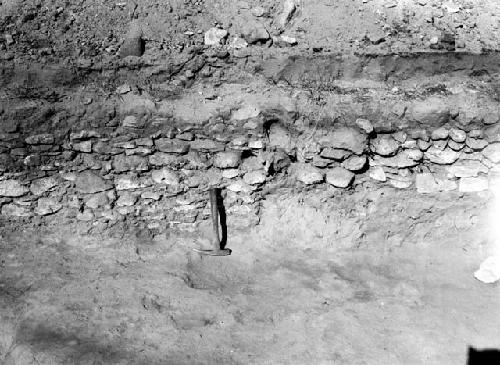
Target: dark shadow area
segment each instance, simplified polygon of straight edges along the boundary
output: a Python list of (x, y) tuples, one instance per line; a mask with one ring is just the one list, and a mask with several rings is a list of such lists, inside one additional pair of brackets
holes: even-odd
[(216, 193), (217, 209), (218, 210), (221, 229), (221, 237), (220, 248), (223, 249), (226, 247), (227, 241), (227, 216), (223, 201), (223, 198), (221, 194), (221, 190), (220, 189), (216, 189)]
[[(81, 364), (85, 363), (100, 364), (109, 364), (124, 363), (141, 365), (180, 364), (187, 364), (192, 363), (186, 355), (181, 353), (170, 354), (164, 357), (161, 361), (151, 357), (144, 353), (140, 354), (131, 347), (123, 344), (105, 341), (103, 338), (95, 338), (59, 328), (53, 328), (45, 325), (32, 323), (25, 321), (20, 327), (16, 335), (15, 341), (16, 345), (23, 345), (24, 349), (21, 353), (17, 352), (11, 352), (11, 354), (7, 354), (7, 363), (12, 364), (21, 364), (18, 357), (23, 358), (24, 355), (32, 356), (41, 353), (50, 354), (51, 358), (55, 359), (56, 364)], [(26, 351), (32, 354), (25, 354)]]
[(264, 65), (263, 74), (277, 81), (282, 80), (293, 86), (299, 85), (320, 88), (331, 85), (331, 81), (344, 79), (348, 80), (365, 79), (384, 81), (391, 79), (402, 80), (417, 77), (429, 77), (447, 74), (455, 74), (467, 77), (491, 76), (496, 75), (500, 72), (500, 52), (487, 52), (479, 54), (460, 52), (414, 52), (382, 55), (376, 54), (354, 55), (348, 56), (336, 54), (308, 56), (292, 56), (285, 60), (281, 59), (274, 62), (269, 62)]
[(496, 365), (500, 364), (500, 351), (496, 349), (486, 349), (478, 350), (472, 347), (469, 347), (468, 352), (468, 356), (467, 365)]

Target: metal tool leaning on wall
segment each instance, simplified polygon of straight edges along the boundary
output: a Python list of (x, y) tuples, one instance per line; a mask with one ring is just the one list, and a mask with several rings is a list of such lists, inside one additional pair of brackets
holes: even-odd
[(221, 208), (219, 204), (220, 190), (219, 188), (209, 188), (209, 194), (211, 211), (212, 229), (212, 249), (205, 249), (193, 248), (193, 250), (203, 255), (212, 256), (227, 256), (231, 254), (232, 250), (223, 247), (223, 243), (221, 240), (219, 230), (220, 219), (219, 210)]

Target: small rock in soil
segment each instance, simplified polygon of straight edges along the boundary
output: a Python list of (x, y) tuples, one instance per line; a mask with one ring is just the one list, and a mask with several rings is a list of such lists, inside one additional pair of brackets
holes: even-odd
[(138, 199), (137, 195), (127, 191), (125, 191), (121, 193), (116, 202), (115, 205), (120, 207), (125, 206), (132, 206), (136, 203)]
[(478, 192), (486, 190), (488, 190), (489, 185), (487, 177), (464, 177), (459, 180), (459, 191), (462, 192)]
[(148, 164), (148, 160), (144, 157), (135, 155), (128, 156), (124, 155), (118, 155), (113, 158), (112, 165), (115, 171), (119, 173), (129, 171), (147, 171), (149, 168)]
[(427, 142), (430, 140), (429, 134), (428, 134), (427, 130), (423, 129), (418, 129), (411, 131), (411, 138), (421, 140)]
[(500, 256), (491, 256), (484, 260), (481, 264), (479, 269), (474, 272), (474, 277), (478, 280), (482, 282), (487, 284), (491, 284), (497, 282), (500, 278)]
[(296, 176), (297, 180), (302, 182), (307, 185), (315, 184), (323, 182), (324, 179), (323, 172), (317, 168), (308, 164), (299, 164), (295, 166), (296, 170)]
[(493, 143), (495, 144), (490, 144), (487, 146), (482, 150), (482, 154), (487, 158), (494, 163), (500, 163), (500, 143)]
[(240, 174), (240, 170), (238, 169), (224, 169), (222, 172), (222, 177), (228, 179), (232, 179), (239, 176)]
[(356, 155), (352, 155), (343, 162), (342, 165), (345, 169), (352, 171), (359, 171), (363, 169), (366, 165), (367, 161), (367, 159), (365, 155), (358, 156)]
[(331, 169), (326, 173), (326, 182), (331, 185), (341, 188), (345, 188), (351, 185), (354, 179), (354, 173), (341, 167), (335, 167)]
[(374, 128), (372, 124), (369, 120), (360, 118), (357, 118), (355, 122), (356, 126), (357, 126), (368, 134), (370, 134), (373, 132)]
[(92, 150), (92, 141), (88, 140), (89, 141), (85, 141), (74, 143), (72, 143), (72, 150), (79, 152), (88, 153), (90, 153)]
[(321, 157), (334, 160), (341, 161), (343, 160), (352, 154), (352, 153), (346, 150), (341, 149), (337, 149), (329, 147), (325, 147), (327, 148), (323, 148), (320, 154)]
[(379, 135), (374, 139), (370, 141), (370, 147), (371, 151), (379, 155), (384, 156), (392, 156), (396, 154), (399, 149), (399, 145), (397, 141), (393, 137), (389, 135)]
[(455, 162), (459, 157), (460, 153), (448, 148), (443, 149), (445, 150), (441, 150), (433, 146), (424, 153), (425, 157), (430, 161), (437, 164), (451, 164)]
[(264, 147), (264, 142), (261, 140), (252, 140), (248, 142), (248, 147), (252, 149), (263, 149)]
[(97, 209), (104, 206), (109, 203), (109, 199), (106, 193), (96, 193), (98, 194), (93, 194), (86, 200), (85, 201), (85, 205), (88, 207), (93, 209)]
[(30, 210), (26, 207), (17, 205), (18, 204), (10, 203), (12, 204), (7, 204), (2, 206), (1, 214), (6, 216), (25, 217), (30, 217), (32, 214)]
[(243, 29), (242, 29), (241, 33), (244, 39), (250, 44), (255, 44), (261, 42), (266, 42), (270, 37), (269, 33), (263, 24), (259, 22), (253, 21), (249, 21), (243, 25)]
[(30, 187), (30, 191), (31, 191), (33, 195), (41, 195), (46, 192), (50, 190), (58, 184), (57, 180), (53, 177), (45, 177), (47, 178), (43, 178), (35, 180), (31, 183)]
[(37, 134), (39, 135), (34, 135), (26, 138), (25, 141), (27, 144), (32, 145), (47, 144), (47, 145), (55, 143), (54, 142), (54, 136), (51, 134)]
[(169, 153), (182, 154), (186, 154), (189, 150), (189, 144), (186, 143), (182, 141), (172, 140), (165, 138), (161, 138), (157, 140), (156, 139), (155, 144), (157, 149), (162, 152)]
[(436, 176), (431, 173), (421, 173), (416, 175), (416, 180), (415, 180), (417, 191), (420, 193), (435, 193), (443, 191), (448, 191), (455, 190), (457, 186), (455, 181), (447, 179), (442, 177)]
[(455, 151), (459, 151), (464, 147), (464, 143), (458, 143), (450, 139), (449, 141), (448, 139), (448, 143), (447, 143), (450, 148)]
[(286, 151), (290, 151), (292, 148), (292, 140), (290, 132), (284, 127), (278, 124), (274, 124), (270, 127), (269, 134), (269, 146), (280, 148)]
[(266, 176), (265, 172), (261, 170), (256, 170), (258, 171), (253, 171), (246, 173), (243, 177), (244, 182), (250, 185), (258, 185), (264, 183), (266, 180)]
[(199, 151), (210, 152), (215, 152), (224, 150), (224, 144), (210, 139), (198, 139), (190, 143), (190, 145), (191, 149)]
[(455, 128), (451, 128), (449, 131), (449, 136), (454, 142), (461, 143), (465, 141), (467, 136), (465, 132), (465, 131)]
[(251, 14), (257, 17), (261, 17), (265, 15), (266, 11), (262, 6), (257, 6), (253, 8), (252, 7)]
[(127, 84), (123, 84), (119, 86), (118, 86), (116, 90), (115, 91), (116, 93), (121, 95), (130, 92), (132, 90), (130, 86)]
[(440, 150), (444, 150), (446, 148), (447, 144), (447, 140), (435, 140), (434, 142), (433, 140), (432, 146)]
[(19, 197), (26, 194), (29, 190), (28, 188), (24, 186), (17, 180), (11, 180), (13, 179), (9, 180), (6, 180), (0, 181), (0, 197)]
[(244, 39), (239, 37), (235, 37), (230, 40), (228, 46), (229, 48), (238, 49), (246, 48), (248, 46), (248, 42)]
[(37, 215), (41, 215), (43, 216), (55, 213), (61, 209), (62, 209), (62, 204), (59, 203), (59, 202), (52, 198), (39, 198), (37, 204), (37, 205), (34, 210)]
[(400, 168), (413, 167), (418, 165), (418, 161), (423, 157), (422, 152), (418, 150), (403, 150), (403, 151), (394, 156), (390, 157), (384, 157), (376, 155), (373, 159), (376, 164), (385, 166), (390, 167)]
[(436, 126), (441, 125), (446, 122), (449, 117), (450, 113), (448, 105), (442, 98), (434, 97), (430, 97), (427, 99), (422, 101), (418, 101), (414, 103), (410, 109), (410, 119), (431, 126)]
[(478, 151), (484, 149), (488, 144), (489, 143), (485, 140), (476, 138), (470, 138), (470, 137), (466, 139), (466, 146), (467, 146), (473, 150)]
[(351, 151), (359, 155), (365, 151), (367, 147), (367, 135), (355, 128), (345, 127), (342, 127), (330, 132), (325, 136), (321, 137), (319, 142), (323, 145), (321, 146), (347, 150)]
[(280, 40), (286, 44), (291, 45), (293, 45), (292, 46), (297, 44), (297, 39), (294, 37), (289, 36), (285, 35), (281, 35), (280, 38)]
[(475, 160), (459, 160), (451, 165), (447, 167), (447, 170), (450, 175), (460, 178), (465, 177), (475, 177), (482, 173), (487, 174), (489, 170), (484, 164), (479, 161)]
[(427, 151), (430, 147), (432, 144), (431, 142), (422, 140), (418, 140), (417, 143), (418, 148), (422, 151)]
[(250, 104), (246, 104), (240, 108), (236, 111), (232, 113), (231, 118), (232, 119), (238, 121), (243, 121), (249, 119), (258, 117), (261, 111), (258, 107), (255, 106)]
[(369, 177), (373, 179), (381, 182), (385, 182), (387, 179), (384, 169), (380, 166), (374, 166), (372, 167), (371, 167), (368, 174), (369, 174)]
[(115, 184), (116, 190), (127, 190), (138, 189), (141, 185), (140, 180), (134, 175), (119, 175), (119, 176), (115, 178)]
[(111, 189), (112, 186), (105, 181), (104, 179), (89, 171), (85, 171), (80, 173), (76, 177), (75, 182), (75, 186), (78, 191), (82, 193), (95, 193), (105, 191)]
[(205, 32), (204, 39), (204, 41), (205, 45), (209, 46), (213, 46), (220, 45), (222, 41), (223, 40), (227, 37), (228, 33), (226, 30), (214, 27)]
[(122, 126), (126, 128), (132, 128), (139, 129), (144, 127), (146, 123), (145, 121), (135, 116), (131, 115), (127, 116), (126, 116), (122, 122)]
[(156, 183), (166, 185), (174, 186), (178, 186), (180, 183), (180, 179), (177, 173), (174, 171), (164, 168), (162, 169), (153, 171), (151, 176), (153, 181)]
[(82, 221), (88, 222), (93, 220), (94, 219), (94, 215), (91, 211), (87, 210), (83, 211), (85, 212), (79, 212), (76, 217), (77, 220)]
[(241, 180), (238, 180), (228, 185), (227, 188), (230, 191), (238, 193), (239, 192), (250, 192), (254, 190), (250, 185)]
[(442, 127), (435, 130), (431, 133), (431, 139), (434, 140), (443, 140), (447, 139), (449, 135), (449, 131), (446, 128)]
[(230, 151), (226, 151), (224, 152), (220, 152), (215, 155), (214, 158), (213, 162), (214, 166), (222, 169), (233, 168), (238, 167), (241, 161), (241, 157), (240, 153)]

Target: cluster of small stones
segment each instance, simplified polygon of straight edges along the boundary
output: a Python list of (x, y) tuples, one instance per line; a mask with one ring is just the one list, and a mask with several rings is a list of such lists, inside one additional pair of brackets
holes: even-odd
[(326, 133), (315, 142), (307, 145), (308, 152), (304, 156), (303, 161), (309, 163), (298, 169), (296, 175), (299, 180), (306, 184), (326, 183), (339, 188), (350, 187), (357, 178), (362, 182), (367, 178), (389, 184), (398, 189), (403, 189), (415, 187), (418, 193), (433, 193), (456, 190), (465, 193), (477, 192), (496, 189), (498, 182), (500, 155), (500, 128), (497, 124), (481, 129), (464, 130), (456, 126), (443, 126), (432, 130), (418, 129), (375, 134), (371, 123), (364, 119), (357, 119), (355, 127), (343, 127)]
[(32, 220), (37, 217), (56, 217), (58, 222), (75, 222), (79, 227), (87, 225), (91, 229), (104, 229), (113, 226), (143, 228), (160, 233), (172, 226), (192, 227), (195, 222), (209, 217), (208, 196), (207, 190), (211, 187), (223, 187), (226, 213), (234, 218), (232, 222), (241, 227), (256, 224), (263, 185), (270, 179), (270, 168), (276, 175), (285, 165), (286, 155), (266, 153), (263, 134), (236, 135), (222, 124), (216, 124), (210, 130), (214, 138), (208, 138), (203, 131), (190, 128), (161, 130), (148, 134), (127, 129), (104, 136), (96, 130), (82, 130), (63, 137), (48, 133), (23, 137), (14, 130), (0, 135), (0, 218)]
[[(200, 128), (171, 128), (150, 133), (132, 131), (127, 128), (105, 135), (95, 130), (81, 130), (65, 136), (40, 134), (24, 137), (14, 129), (0, 133), (0, 219), (29, 219), (53, 216), (58, 223), (75, 222), (90, 229), (131, 226), (162, 233), (171, 226), (192, 227), (200, 220), (207, 219), (210, 215), (206, 190), (210, 187), (223, 187), (224, 203), (231, 221), (241, 226), (255, 225), (259, 220), (259, 207), (267, 186), (277, 183), (290, 182), (304, 188), (321, 184), (341, 190), (370, 181), (402, 189), (415, 188), (420, 193), (435, 193), (444, 191), (477, 192), (494, 188), (500, 160), (500, 123), (466, 131), (454, 126), (446, 125), (433, 130), (417, 129), (377, 134), (369, 120), (357, 119), (353, 125), (334, 127), (330, 129), (298, 134), (277, 122), (265, 128), (251, 120), (238, 130), (222, 122)], [(22, 169), (10, 168), (12, 161), (22, 161)]]

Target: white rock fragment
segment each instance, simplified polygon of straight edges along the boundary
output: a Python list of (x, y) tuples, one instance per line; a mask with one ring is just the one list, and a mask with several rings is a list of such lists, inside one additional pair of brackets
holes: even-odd
[(297, 39), (294, 37), (289, 36), (285, 35), (281, 35), (280, 37), (282, 41), (288, 44), (292, 45), (296, 45), (297, 43)]
[(357, 126), (361, 129), (368, 134), (372, 133), (374, 129), (373, 125), (372, 124), (369, 120), (361, 118), (357, 118), (355, 122), (356, 126)]
[(487, 177), (465, 177), (460, 179), (459, 184), (459, 191), (462, 192), (478, 192), (488, 190), (489, 186), (489, 182)]
[(384, 182), (388, 179), (387, 178), (385, 172), (381, 166), (374, 166), (370, 168), (369, 173), (370, 178), (371, 178), (377, 181)]
[(122, 95), (127, 93), (131, 91), (131, 87), (127, 84), (121, 84), (123, 85), (118, 86), (116, 90), (116, 93)]
[(494, 283), (500, 279), (500, 256), (490, 256), (481, 263), (479, 269), (474, 272), (474, 277), (478, 280), (484, 283), (489, 284)]
[(459, 5), (454, 3), (450, 1), (443, 3), (443, 5), (442, 5), (445, 10), (450, 13), (456, 13), (460, 11), (460, 7)]
[(205, 45), (210, 46), (215, 46), (220, 44), (223, 39), (227, 37), (228, 33), (226, 30), (214, 27), (205, 32), (204, 39), (204, 41)]
[(248, 42), (244, 39), (240, 37), (236, 37), (231, 39), (228, 45), (229, 48), (236, 49), (240, 49), (245, 48), (248, 46)]
[(251, 13), (256, 17), (261, 17), (265, 15), (266, 14), (266, 10), (261, 6), (257, 6), (253, 8), (252, 7)]

